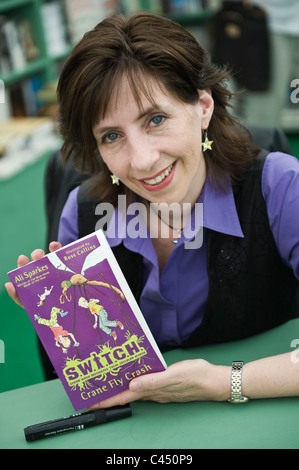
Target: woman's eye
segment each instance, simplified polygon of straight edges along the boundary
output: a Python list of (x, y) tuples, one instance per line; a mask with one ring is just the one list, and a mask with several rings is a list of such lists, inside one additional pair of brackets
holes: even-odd
[(163, 115), (157, 115), (153, 117), (150, 122), (155, 126), (156, 126), (162, 123), (165, 118)]
[(107, 134), (103, 137), (102, 141), (104, 142), (102, 143), (113, 142), (118, 139), (118, 134), (114, 132), (112, 132)]

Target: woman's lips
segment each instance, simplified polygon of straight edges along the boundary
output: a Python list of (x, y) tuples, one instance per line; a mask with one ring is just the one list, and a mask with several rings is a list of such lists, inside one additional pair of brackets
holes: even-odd
[(166, 168), (157, 174), (152, 177), (147, 179), (139, 180), (140, 182), (146, 190), (151, 191), (158, 191), (165, 188), (167, 186), (171, 183), (172, 179), (173, 179), (176, 162), (170, 165)]

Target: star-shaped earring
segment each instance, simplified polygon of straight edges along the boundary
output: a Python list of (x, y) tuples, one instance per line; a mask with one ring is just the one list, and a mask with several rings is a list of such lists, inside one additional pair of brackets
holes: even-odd
[(119, 185), (119, 179), (115, 174), (111, 174), (113, 175), (111, 175), (110, 174), (112, 181), (113, 186), (114, 184)]
[(204, 132), (204, 140), (201, 145), (202, 145), (204, 153), (207, 150), (212, 150), (212, 145), (213, 141), (209, 141), (208, 137), (207, 136), (207, 130), (202, 131)]

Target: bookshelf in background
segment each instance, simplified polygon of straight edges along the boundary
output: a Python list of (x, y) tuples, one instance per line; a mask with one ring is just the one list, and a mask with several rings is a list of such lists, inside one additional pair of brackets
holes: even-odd
[[(70, 51), (70, 46), (63, 8), (63, 2), (56, 0), (1, 0), (0, 5), (0, 80), (3, 90), (3, 98), (0, 104), (0, 179), (7, 179), (38, 159), (60, 147), (61, 143), (56, 127), (57, 104), (56, 99), (55, 84), (62, 64)], [(45, 100), (45, 90), (49, 90)]]
[[(5, 104), (7, 110), (0, 112), (0, 117), (7, 114), (12, 116), (27, 115), (26, 106), (21, 113), (20, 103), (16, 104), (16, 99), (27, 91), (27, 95), (23, 97), (23, 101), (32, 101), (39, 88), (57, 78), (61, 62), (65, 60), (70, 50), (62, 6), (62, 2), (56, 1), (48, 2), (41, 0), (8, 0), (0, 2), (0, 77), (5, 87)], [(34, 107), (38, 110), (40, 104), (37, 99), (35, 105), (30, 106), (31, 111), (27, 114), (32, 117), (32, 111)]]
[[(31, 101), (39, 90), (50, 82), (57, 80), (63, 63), (70, 51), (72, 46), (82, 37), (85, 32), (92, 28), (105, 17), (119, 10), (127, 15), (139, 10), (146, 10), (169, 16), (188, 28), (199, 28), (210, 19), (212, 14), (210, 10), (206, 8), (207, 0), (43, 0), (1, 0), (0, 5), (0, 79), (4, 82), (6, 111), (0, 111), (0, 123), (2, 115), (20, 115), (21, 111), (20, 103), (16, 106), (15, 99), (27, 90), (27, 94), (24, 98), (23, 115), (32, 116), (33, 109), (40, 110), (42, 104), (38, 96), (35, 104), (26, 108), (25, 104), (29, 96)], [(10, 98), (12, 94), (13, 106), (11, 107)]]

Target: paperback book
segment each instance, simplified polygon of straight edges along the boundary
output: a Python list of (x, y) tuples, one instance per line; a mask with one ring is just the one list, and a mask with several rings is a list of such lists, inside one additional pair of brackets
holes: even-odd
[(128, 389), (130, 380), (141, 375), (161, 371), (166, 368), (165, 362), (103, 232), (99, 230), (35, 261), (9, 272), (9, 278), (13, 283), (36, 331), (66, 391), (75, 410), (78, 411)]

